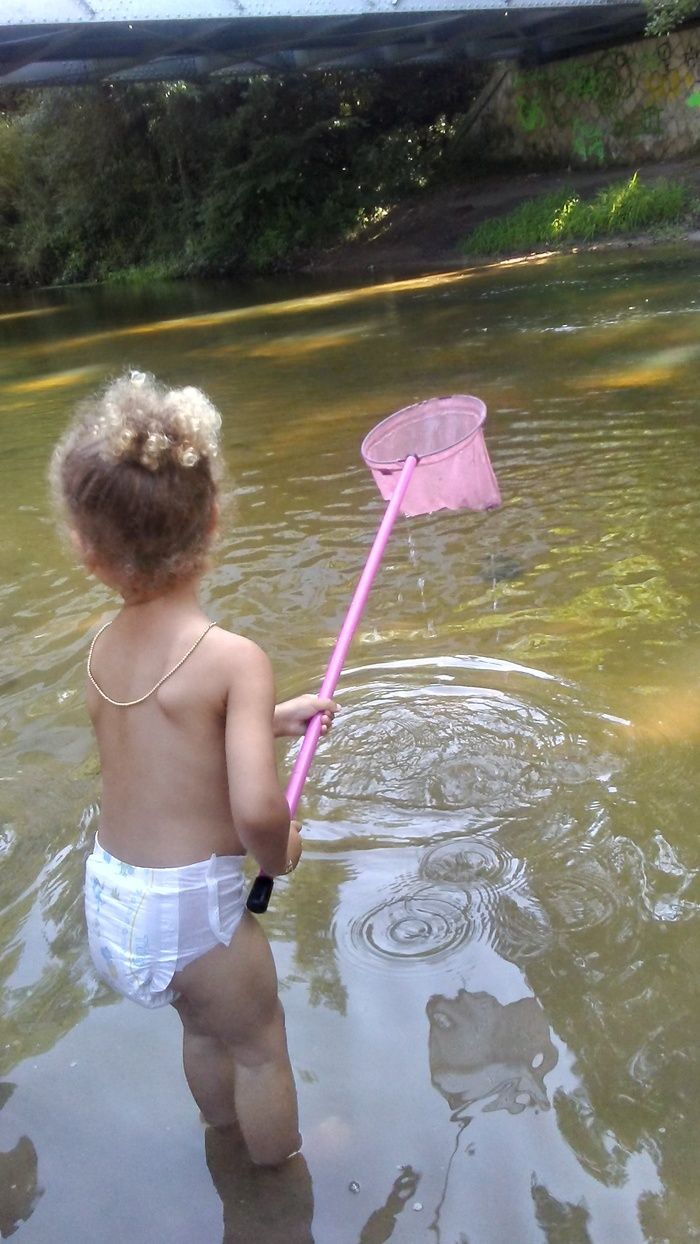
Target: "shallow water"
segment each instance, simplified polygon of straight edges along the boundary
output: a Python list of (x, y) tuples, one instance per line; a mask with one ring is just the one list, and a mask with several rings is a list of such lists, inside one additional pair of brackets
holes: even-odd
[[(629, 1244), (700, 1239), (697, 967), (700, 884), (699, 496), (700, 257), (684, 248), (569, 257), (354, 288), (313, 283), (4, 293), (0, 301), (0, 552), (0, 804), (2, 1007), (0, 1110), (0, 1233), (46, 1244), (314, 1240), (318, 1244), (530, 1244)], [(97, 823), (98, 769), (81, 699), (87, 640), (111, 600), (104, 588), (86, 581), (57, 541), (44, 481), (47, 457), (74, 401), (128, 364), (205, 388), (223, 409), (231, 502), (204, 602), (214, 618), (261, 641), (275, 662), (280, 697), (317, 686), (383, 508), (359, 459), (359, 441), (376, 420), (403, 404), (439, 393), (476, 392), (489, 404), (487, 439), (505, 503), (492, 514), (445, 513), (398, 523), (340, 685), (343, 713), (319, 752), (304, 794), (305, 862), (264, 916), (278, 965), (301, 1104), (306, 1158), (275, 1179), (251, 1174), (233, 1143), (200, 1128), (180, 1072), (178, 1017), (117, 1001), (95, 980), (86, 954), (79, 897), (83, 860)]]

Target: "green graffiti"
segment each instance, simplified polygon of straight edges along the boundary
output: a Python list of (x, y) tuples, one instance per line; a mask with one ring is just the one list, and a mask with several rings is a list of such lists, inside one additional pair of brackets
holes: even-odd
[(612, 132), (615, 138), (629, 142), (644, 136), (660, 136), (663, 132), (663, 122), (661, 108), (653, 103), (644, 107), (637, 108), (625, 116), (618, 118), (612, 126)]
[(644, 48), (638, 53), (638, 65), (641, 70), (651, 73), (658, 69), (662, 63), (657, 46), (652, 45)]
[[(658, 47), (647, 47), (631, 56), (625, 49), (610, 50), (581, 60), (573, 60), (534, 69), (523, 69), (513, 75), (514, 106), (519, 128), (529, 134), (561, 127), (567, 114), (579, 113), (572, 123), (572, 148), (579, 160), (586, 163), (604, 163), (606, 158), (606, 134), (625, 141), (648, 137), (657, 138), (663, 134), (663, 112), (656, 100), (658, 92), (653, 81), (654, 90), (643, 91), (640, 73), (658, 72), (667, 63)], [(700, 108), (700, 85), (696, 85), (685, 101), (689, 108)], [(628, 108), (638, 91), (642, 92), (641, 106)], [(671, 49), (663, 48), (666, 58)]]
[(607, 53), (595, 61), (581, 62), (577, 61), (565, 62), (551, 70), (552, 84), (571, 101), (588, 102), (593, 103), (602, 109), (607, 109), (624, 95), (627, 89), (625, 76), (630, 67), (627, 55), (623, 52)]
[(518, 95), (515, 101), (519, 123), (524, 130), (528, 132), (543, 128), (546, 122), (545, 114), (541, 102), (536, 98), (529, 98), (523, 95)]
[(516, 89), (524, 90), (530, 92), (534, 91), (536, 92), (546, 86), (550, 75), (550, 71), (542, 68), (535, 68), (523, 70), (515, 74), (513, 80), (513, 84)]
[(654, 104), (651, 104), (641, 110), (640, 115), (641, 133), (649, 135), (658, 136), (663, 133), (662, 115), (660, 107)]
[(573, 130), (573, 148), (576, 154), (583, 160), (587, 162), (592, 161), (603, 163), (605, 158), (605, 151), (603, 133), (598, 125), (586, 122), (578, 118), (574, 121)]

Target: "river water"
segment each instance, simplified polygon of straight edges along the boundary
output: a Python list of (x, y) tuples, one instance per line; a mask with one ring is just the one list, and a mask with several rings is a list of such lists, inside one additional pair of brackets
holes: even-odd
[[(0, 636), (0, 957), (0, 1233), (43, 1244), (218, 1244), (219, 1240), (330, 1244), (629, 1244), (700, 1239), (698, 1045), (700, 757), (699, 497), (700, 255), (681, 247), (560, 257), (355, 287), (309, 280), (244, 287), (186, 284), (150, 289), (5, 292), (0, 299)], [(317, 754), (302, 802), (306, 850), (299, 873), (277, 887), (265, 923), (277, 961), (302, 1112), (306, 1160), (275, 1176), (253, 1175), (232, 1140), (202, 1128), (180, 1072), (179, 1021), (169, 1008), (152, 1014), (115, 998), (94, 977), (85, 948), (80, 895), (82, 866), (97, 825), (98, 768), (81, 696), (88, 639), (113, 601), (104, 587), (86, 580), (58, 539), (44, 484), (48, 455), (74, 401), (129, 365), (205, 389), (224, 412), (228, 507), (204, 603), (213, 618), (258, 640), (273, 658), (280, 697), (316, 688), (384, 506), (358, 456), (361, 438), (381, 416), (437, 393), (474, 392), (488, 403), (487, 442), (504, 498), (500, 510), (399, 520), (340, 684), (341, 715)]]

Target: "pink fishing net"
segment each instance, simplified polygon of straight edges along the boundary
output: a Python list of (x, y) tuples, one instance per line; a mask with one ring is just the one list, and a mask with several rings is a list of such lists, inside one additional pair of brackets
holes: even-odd
[(499, 488), (488, 456), (483, 434), (487, 406), (478, 398), (467, 394), (430, 399), (401, 409), (375, 426), (362, 442), (361, 453), (384, 500), (390, 498), (406, 459), (413, 454), (419, 459), (400, 510), (410, 516), (430, 513), (444, 508), (482, 510), (498, 506), (501, 500)]

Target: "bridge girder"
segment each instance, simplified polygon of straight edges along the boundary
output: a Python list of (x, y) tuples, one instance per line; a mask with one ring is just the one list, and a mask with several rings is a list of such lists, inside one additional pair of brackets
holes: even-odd
[(515, 0), (513, 7), (506, 7), (507, 0), (476, 0), (469, 4), (448, 0), (347, 0), (287, 3), (278, 0), (46, 0), (5, 0), (0, 37), (0, 84), (28, 87), (101, 81), (198, 80), (259, 73), (285, 74), (343, 67), (380, 68), (403, 63), (417, 64), (462, 59), (474, 61), (513, 59), (535, 64), (637, 37), (644, 27), (645, 9), (637, 0), (574, 0), (564, 6), (556, 0)]

